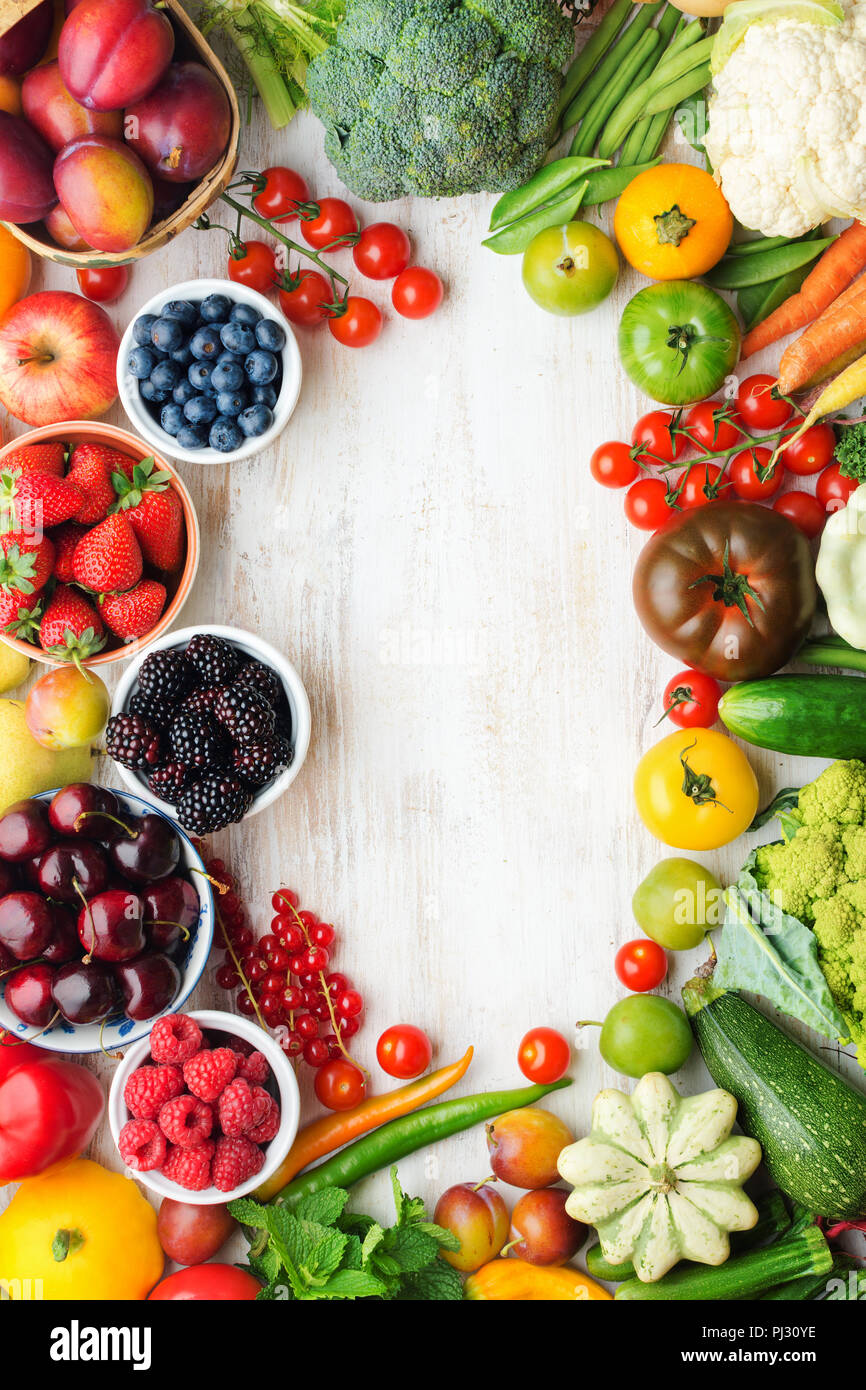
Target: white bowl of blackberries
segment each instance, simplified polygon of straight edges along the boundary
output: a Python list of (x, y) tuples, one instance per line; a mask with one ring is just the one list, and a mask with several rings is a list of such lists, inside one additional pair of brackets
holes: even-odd
[(143, 798), (87, 783), (77, 783), (13, 804), (0, 817), (0, 1028), (23, 1038), (37, 1038), (41, 1047), (62, 1052), (108, 1052), (147, 1036), (155, 1018), (182, 1005), (197, 984), (207, 961), (213, 937), (214, 912), (211, 888), (198, 852), (176, 824)]
[(105, 736), (105, 751), (115, 760), (120, 776), (130, 788), (144, 793), (166, 814), (174, 817), (192, 835), (201, 837), (234, 824), (274, 803), (297, 777), (309, 747), (311, 724), (309, 700), (298, 672), (282, 654), (254, 634), (226, 626), (210, 625), (167, 634), (131, 663), (118, 684)]

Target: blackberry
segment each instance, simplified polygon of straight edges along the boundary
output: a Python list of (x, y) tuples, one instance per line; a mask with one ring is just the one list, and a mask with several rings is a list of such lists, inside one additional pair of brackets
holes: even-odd
[(172, 760), (185, 764), (189, 768), (208, 770), (223, 764), (227, 758), (228, 746), (224, 733), (206, 713), (181, 713), (174, 719), (169, 731), (169, 743)]
[(175, 703), (157, 695), (149, 695), (138, 689), (130, 698), (128, 707), (130, 712), (140, 715), (162, 732), (166, 730), (174, 718), (175, 708)]
[(157, 767), (162, 758), (161, 738), (158, 729), (140, 714), (125, 712), (113, 716), (108, 722), (105, 732), (105, 745), (107, 754), (123, 766), (136, 770), (149, 771)]
[(191, 779), (190, 770), (185, 763), (178, 761), (170, 761), (162, 767), (155, 770), (148, 779), (151, 790), (162, 799), (173, 803), (182, 790), (188, 785)]
[(147, 655), (139, 668), (138, 679), (139, 690), (148, 696), (169, 703), (178, 703), (197, 683), (198, 678), (196, 668), (183, 653), (177, 650), (160, 650)]
[(243, 819), (252, 802), (252, 792), (235, 774), (215, 772), (208, 775), (184, 790), (177, 803), (176, 810), (180, 823), (195, 836), (202, 836), (214, 832)]
[(283, 692), (281, 683), (275, 671), (260, 661), (250, 661), (241, 667), (232, 684), (237, 685), (243, 685), (255, 688), (264, 695), (271, 707), (276, 707)]
[(251, 786), (257, 788), (265, 786), (292, 760), (294, 751), (286, 739), (276, 735), (264, 737), (243, 747), (234, 747), (232, 755), (232, 764), (235, 771)]
[(241, 746), (254, 742), (273, 732), (275, 724), (275, 714), (265, 697), (254, 687), (233, 685), (219, 691), (213, 706), (213, 715), (228, 731), (233, 741)]
[(183, 700), (178, 708), (178, 712), (207, 713), (212, 711), (214, 703), (220, 691), (224, 687), (218, 686), (207, 688), (200, 688), (194, 691)]
[(241, 664), (241, 658), (235, 648), (222, 638), (208, 634), (199, 634), (191, 639), (186, 649), (186, 658), (195, 667), (202, 685), (206, 688), (229, 683), (237, 673)]

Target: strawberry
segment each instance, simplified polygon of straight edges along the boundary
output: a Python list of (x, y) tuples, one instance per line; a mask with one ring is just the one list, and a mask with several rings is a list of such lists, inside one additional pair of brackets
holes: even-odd
[(131, 475), (115, 472), (112, 480), (117, 494), (117, 501), (113, 510), (123, 513), (134, 530), (146, 561), (155, 568), (164, 571), (175, 571), (183, 564), (185, 535), (183, 509), (179, 495), (171, 485), (171, 473), (156, 470), (155, 459), (149, 458), (134, 466)]
[(33, 535), (72, 518), (80, 508), (84, 499), (79, 488), (64, 478), (47, 473), (30, 472), (21, 474), (9, 471), (4, 467), (0, 475), (0, 531), (21, 530)]
[(35, 472), (63, 476), (65, 465), (65, 446), (59, 442), (49, 442), (22, 446), (6, 455), (0, 466), (4, 472), (30, 473)]
[(73, 555), (73, 574), (77, 583), (98, 593), (121, 591), (133, 588), (141, 578), (143, 565), (141, 550), (132, 528), (123, 516), (116, 514), (108, 517), (88, 532), (79, 542)]
[(124, 593), (103, 595), (98, 600), (98, 610), (108, 628), (116, 635), (125, 640), (133, 640), (147, 634), (155, 626), (165, 606), (167, 592), (164, 586), (156, 581), (147, 579), (141, 581), (132, 589)]
[(65, 522), (52, 533), (52, 539), (55, 547), (54, 574), (59, 582), (70, 585), (74, 580), (72, 558), (79, 541), (87, 534), (89, 528), (76, 522)]
[(100, 616), (85, 597), (70, 587), (60, 584), (56, 588), (42, 616), (39, 628), (39, 642), (44, 650), (65, 660), (72, 661), (77, 665), (100, 650), (105, 645), (104, 628)]
[(126, 467), (131, 472), (132, 460), (127, 456), (100, 444), (83, 443), (76, 446), (70, 457), (70, 466), (66, 476), (67, 480), (78, 486), (84, 497), (84, 501), (75, 518), (78, 522), (92, 524), (103, 520), (117, 499), (111, 476), (116, 473), (125, 478)]
[(40, 599), (33, 605), (29, 598), (18, 592), (0, 589), (0, 632), (24, 641), (35, 642), (42, 613), (42, 604)]
[(20, 596), (37, 594), (42, 590), (52, 574), (55, 551), (52, 541), (46, 537), (36, 540), (30, 536), (17, 532), (9, 532), (0, 536), (0, 592), (7, 593), (15, 592)]

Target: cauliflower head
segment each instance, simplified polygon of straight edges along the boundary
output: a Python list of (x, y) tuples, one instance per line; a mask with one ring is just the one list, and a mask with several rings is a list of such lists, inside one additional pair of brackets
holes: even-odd
[(866, 0), (841, 0), (845, 20), (837, 26), (785, 20), (752, 24), (714, 80), (705, 148), (734, 216), (745, 226), (769, 235), (798, 236), (834, 216), (866, 218)]

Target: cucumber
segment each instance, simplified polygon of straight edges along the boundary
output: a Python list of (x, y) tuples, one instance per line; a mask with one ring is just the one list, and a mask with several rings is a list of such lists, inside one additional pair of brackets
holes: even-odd
[(658, 1300), (733, 1301), (753, 1298), (780, 1283), (808, 1276), (827, 1276), (833, 1265), (833, 1255), (821, 1230), (816, 1225), (788, 1235), (778, 1242), (763, 1249), (732, 1257), (720, 1266), (700, 1266), (680, 1267), (653, 1283), (631, 1280), (619, 1285), (615, 1294), (616, 1301), (654, 1301)]
[(719, 714), (729, 731), (748, 742), (781, 753), (837, 759), (862, 758), (866, 753), (866, 683), (858, 676), (808, 674), (774, 676), (763, 680), (744, 682), (731, 687), (723, 696), (719, 705)]
[(788, 1196), (819, 1216), (853, 1220), (866, 1214), (866, 1096), (789, 1037), (737, 994), (718, 990), (707, 978), (694, 978), (682, 989), (683, 1000), (706, 1065), (716, 1083), (734, 1095), (739, 1104), (739, 1122), (743, 1130), (761, 1143), (765, 1165), (776, 1183)]

